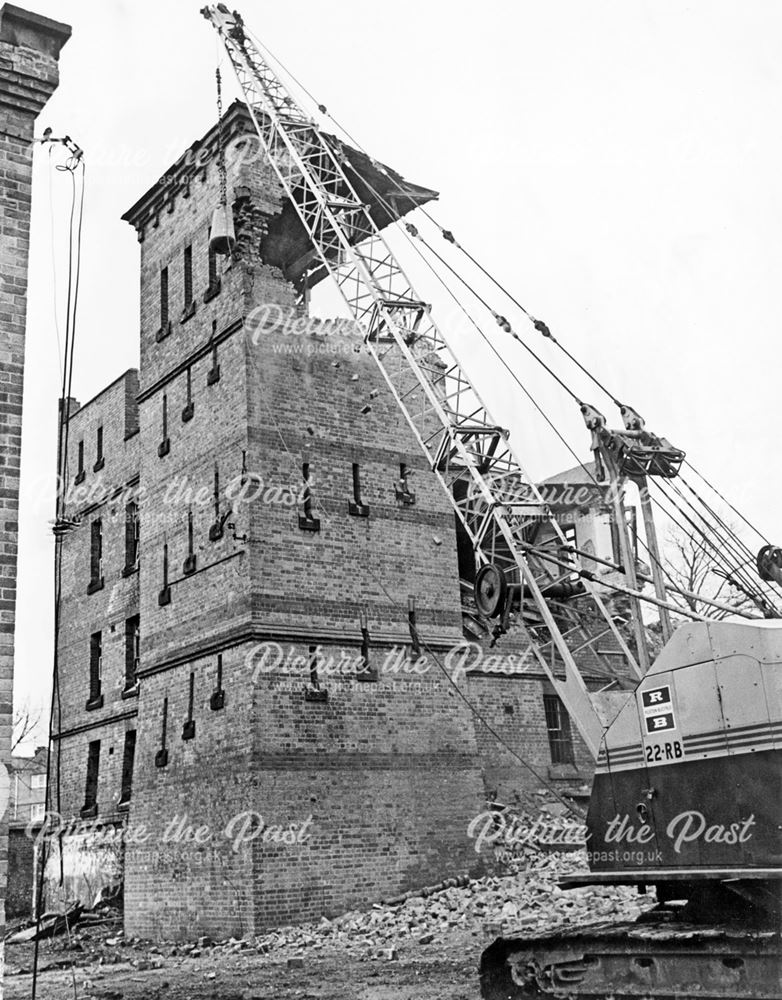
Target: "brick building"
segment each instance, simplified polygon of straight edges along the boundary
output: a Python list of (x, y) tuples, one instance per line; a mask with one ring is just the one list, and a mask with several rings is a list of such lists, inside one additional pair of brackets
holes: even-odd
[(8, 811), (9, 825), (9, 871), (6, 898), (6, 916), (11, 917), (28, 917), (32, 914), (35, 891), (36, 852), (34, 834), (43, 822), (46, 807), (48, 752), (47, 747), (37, 747), (31, 757), (15, 755), (11, 757), (10, 768), (11, 781)]
[[(124, 878), (126, 930), (140, 936), (246, 933), (268, 925), (318, 917), (482, 866), (465, 829), (490, 796), (537, 784), (491, 736), (439, 666), (416, 649), (411, 621), (427, 648), (446, 658), (466, 638), (454, 513), (355, 330), (295, 334), (278, 319), (284, 309), (302, 324), (317, 268), (267, 163), (253, 156), (229, 156), (231, 201), (237, 226), (237, 250), (229, 259), (209, 253), (209, 226), (219, 197), (215, 128), (185, 154), (124, 216), (136, 229), (141, 247), (140, 364), (83, 406), (70, 402), (68, 515), (75, 525), (63, 544), (65, 590), (61, 644), (60, 792), (65, 812), (84, 823), (66, 838), (66, 895), (90, 896), (97, 884)], [(474, 664), (459, 686), (507, 740), (562, 787), (581, 790), (590, 770), (587, 753), (529, 664), (514, 677)], [(229, 145), (235, 152), (250, 124), (238, 102), (223, 119)], [(423, 203), (434, 193), (410, 186), (411, 197)], [(105, 829), (125, 829), (126, 843), (105, 836)], [(504, 650), (523, 649), (511, 635)]]
[(48, 761), (48, 751), (46, 747), (37, 747), (34, 753), (31, 757), (13, 755), (10, 762), (11, 782), (9, 802), (9, 822), (14, 825), (26, 825), (43, 819), (46, 803), (46, 780)]
[(4, 923), (3, 901), (8, 869), (6, 808), (9, 786), (7, 769), (11, 752), (12, 702), (16, 593), (19, 485), (21, 444), (27, 277), (29, 245), (33, 128), (37, 116), (58, 85), (58, 53), (70, 35), (70, 27), (6, 3), (0, 9), (0, 208), (0, 929)]

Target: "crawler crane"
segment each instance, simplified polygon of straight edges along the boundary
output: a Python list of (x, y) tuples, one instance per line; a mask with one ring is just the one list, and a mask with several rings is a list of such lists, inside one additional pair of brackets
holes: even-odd
[[(668, 584), (654, 530), (651, 487), (685, 498), (684, 453), (650, 431), (632, 407), (620, 404), (621, 428), (612, 428), (596, 407), (577, 399), (592, 441), (595, 487), (605, 491), (618, 529), (618, 563), (613, 566), (568, 541), (541, 489), (526, 473), (506, 430), (496, 423), (455, 354), (430, 305), (416, 291), (382, 232), (389, 224), (400, 225), (414, 241), (421, 234), (405, 217), (427, 197), (372, 159), (370, 173), (354, 148), (322, 128), (297, 100), (239, 14), (218, 3), (201, 11), (219, 34), (244, 96), (259, 141), (310, 244), (310, 278), (331, 277), (365, 333), (365, 343), (455, 510), (475, 557), (474, 606), (499, 638), (512, 620), (526, 634), (536, 658), (597, 762), (587, 819), (592, 870), (563, 884), (631, 885), (656, 890), (657, 906), (643, 923), (608, 923), (546, 935), (512, 934), (496, 941), (482, 955), (481, 988), (485, 997), (739, 998), (781, 998), (779, 910), (782, 863), (782, 631), (772, 586), (782, 582), (782, 554), (769, 545), (761, 554), (755, 578), (733, 542), (714, 545), (724, 578), (744, 592), (754, 608), (737, 610), (738, 621), (710, 618), (736, 608)], [(627, 483), (638, 487), (651, 566), (648, 574), (637, 567), (621, 498)], [(601, 692), (590, 690), (577, 665), (578, 650), (588, 647), (607, 677)], [(653, 657), (641, 611), (642, 603), (658, 612), (663, 648)], [(630, 626), (611, 613), (607, 595), (619, 593), (630, 606)], [(729, 540), (726, 526), (713, 510), (715, 539)], [(558, 346), (546, 324), (529, 316), (533, 329)], [(494, 311), (493, 318), (506, 333), (521, 339), (505, 317)], [(605, 657), (596, 644), (607, 635), (617, 655)], [(452, 232), (440, 233), (458, 248)], [(674, 629), (672, 615), (687, 621)]]

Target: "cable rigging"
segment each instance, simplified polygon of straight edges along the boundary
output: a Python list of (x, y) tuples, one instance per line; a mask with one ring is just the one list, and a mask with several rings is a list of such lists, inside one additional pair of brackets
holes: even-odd
[[(419, 210), (438, 230), (442, 238), (454, 246), (528, 318), (537, 332), (550, 341), (624, 413), (625, 408), (620, 399), (553, 335), (547, 324), (533, 316), (511, 291), (482, 265), (480, 261), (457, 241), (452, 231), (446, 228), (423, 206), (417, 206)], [(453, 276), (464, 285), (493, 316), (503, 330), (511, 334), (575, 401), (582, 405), (576, 394), (524, 341), (513, 329), (508, 321), (490, 306), (487, 300), (454, 268), (433, 248), (414, 225), (403, 220), (399, 211), (384, 198), (369, 184), (370, 188), (396, 222), (404, 226), (409, 234), (420, 241)], [(332, 121), (353, 146), (369, 157), (374, 166), (378, 169), (404, 194), (404, 190), (395, 177), (378, 162), (367, 151), (294, 74), (252, 32), (248, 32), (255, 42), (308, 97), (321, 113)], [(732, 539), (731, 551), (735, 553), (735, 545), (746, 547), (733, 530), (712, 511), (712, 515)], [(767, 542), (764, 536), (713, 487), (707, 483), (753, 531)], [(693, 488), (680, 476), (689, 490)], [(355, 170), (348, 158), (348, 164)], [(688, 466), (695, 471), (689, 461)]]

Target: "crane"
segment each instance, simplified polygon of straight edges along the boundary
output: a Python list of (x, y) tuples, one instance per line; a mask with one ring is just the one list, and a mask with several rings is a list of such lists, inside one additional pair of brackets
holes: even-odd
[[(620, 664), (603, 662), (607, 673), (621, 689), (628, 675), (638, 681), (650, 663), (636, 602), (650, 600), (667, 613), (677, 610), (658, 585), (655, 599), (639, 590), (626, 531), (621, 532), (627, 586), (613, 585), (636, 603), (634, 650), (606, 607), (604, 591), (576, 551), (561, 559), (569, 544), (534, 481), (526, 472), (506, 430), (493, 417), (435, 319), (430, 305), (419, 295), (356, 189), (356, 174), (344, 144), (323, 131), (301, 107), (250, 38), (240, 15), (219, 4), (202, 9), (219, 33), (235, 71), (262, 147), (323, 265), (341, 293), (354, 319), (364, 327), (366, 344), (472, 543), (479, 569), (475, 585), (477, 606), (491, 617), (506, 618), (514, 597), (525, 602), (528, 620), (536, 616), (549, 639), (531, 643), (538, 660), (595, 758), (600, 748), (609, 696), (591, 696), (567, 639), (577, 635), (579, 645), (595, 641), (582, 625), (582, 613), (569, 613), (563, 602), (554, 616), (550, 599), (568, 592), (574, 572), (578, 575), (578, 593), (586, 596), (622, 655)], [(611, 432), (597, 409), (583, 405), (583, 414), (598, 449), (619, 475), (631, 467), (638, 476), (675, 474), (685, 454), (645, 431), (637, 414), (628, 408), (626, 429)], [(545, 543), (529, 542), (530, 528), (547, 527)], [(565, 672), (552, 668), (552, 661), (561, 664)]]
[[(781, 881), (780, 806), (760, 790), (778, 778), (782, 736), (782, 630), (765, 629), (751, 619), (778, 615), (772, 602), (755, 595), (757, 614), (738, 611), (747, 623), (712, 623), (691, 606), (673, 603), (670, 590), (726, 612), (736, 608), (668, 584), (663, 575), (649, 494), (650, 481), (674, 482), (681, 472), (686, 454), (649, 430), (633, 406), (619, 404), (623, 427), (612, 428), (598, 408), (574, 396), (591, 437), (597, 484), (606, 485), (619, 535), (622, 582), (598, 577), (593, 567), (601, 560), (569, 543), (539, 486), (526, 471), (507, 430), (493, 418), (425, 298), (418, 293), (364, 198), (349, 147), (322, 128), (301, 106), (255, 42), (239, 14), (218, 3), (201, 11), (218, 33), (235, 72), (262, 149), (307, 234), (321, 268), (330, 276), (353, 317), (364, 328), (366, 345), (452, 506), (476, 556), (475, 605), (501, 636), (513, 610), (535, 656), (597, 762), (587, 826), (604, 856), (580, 882), (655, 885), (663, 920), (677, 920), (676, 900), (686, 899), (685, 915), (697, 928), (642, 935), (630, 927), (561, 941), (502, 938), (484, 955), (482, 978), (484, 996), (683, 996), (705, 984), (709, 996), (778, 997), (779, 934), (766, 928)], [(638, 486), (652, 566), (651, 576), (638, 572), (621, 499), (627, 481)], [(608, 682), (600, 692), (590, 691), (573, 651), (588, 646), (597, 656), (596, 637), (611, 634), (620, 663), (605, 662)], [(615, 857), (609, 845), (626, 828), (612, 818), (620, 803), (637, 840), (657, 845), (658, 859)], [(640, 609), (644, 602), (658, 609), (665, 648), (652, 663)], [(633, 640), (616, 621), (607, 603), (607, 587), (630, 600)], [(715, 915), (760, 922), (760, 935), (714, 925)], [(721, 772), (729, 775), (740, 791), (717, 797), (712, 792)], [(406, 195), (400, 185), (395, 215), (401, 219)], [(518, 338), (507, 319), (495, 312), (499, 327)], [(779, 580), (767, 567), (775, 561), (765, 558), (763, 580)], [(690, 619), (674, 631), (671, 614)], [(718, 815), (709, 823), (705, 803)], [(534, 321), (539, 332), (551, 336), (544, 324)], [(730, 821), (740, 804), (741, 820)], [(693, 797), (700, 808), (686, 808)]]

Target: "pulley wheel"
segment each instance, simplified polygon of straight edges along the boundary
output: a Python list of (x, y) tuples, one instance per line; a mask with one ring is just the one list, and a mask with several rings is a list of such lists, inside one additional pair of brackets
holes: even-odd
[(508, 585), (503, 571), (494, 564), (487, 564), (480, 568), (476, 576), (474, 590), (475, 603), (479, 613), (485, 617), (492, 618), (498, 617), (503, 613), (507, 597)]

